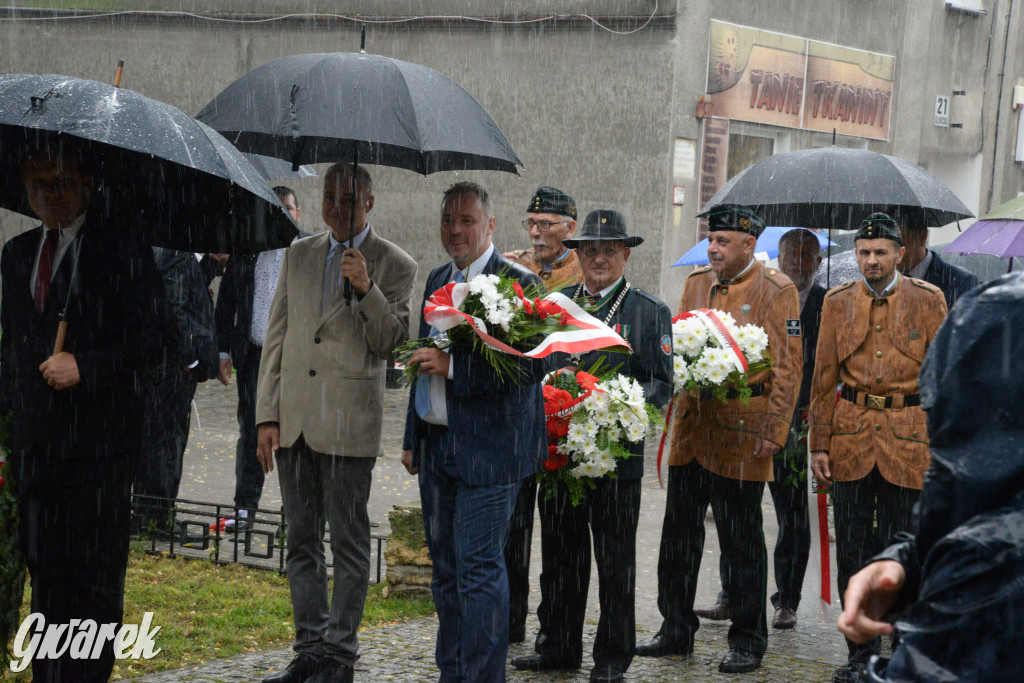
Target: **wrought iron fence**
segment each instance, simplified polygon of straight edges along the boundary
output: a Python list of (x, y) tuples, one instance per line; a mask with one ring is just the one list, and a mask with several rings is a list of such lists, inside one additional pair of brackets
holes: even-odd
[[(247, 522), (241, 529), (228, 529), (220, 523), (223, 519), (237, 518), (239, 508), (229, 505), (185, 499), (170, 499), (132, 494), (133, 518), (148, 521), (133, 524), (133, 537), (147, 543), (147, 552), (209, 560), (219, 564), (236, 563), (256, 568), (276, 570), (282, 575), (286, 574), (286, 552), (287, 522), (283, 507), (277, 510), (264, 508), (250, 510)], [(371, 522), (371, 537), (370, 560), (376, 571), (371, 573), (371, 582), (381, 583), (384, 567), (383, 547), (388, 535), (379, 531), (381, 524)], [(325, 534), (325, 555), (328, 567), (333, 567), (333, 559), (330, 549), (330, 529), (328, 524)], [(161, 510), (160, 515), (166, 514), (166, 523), (157, 524), (153, 519), (153, 510)]]

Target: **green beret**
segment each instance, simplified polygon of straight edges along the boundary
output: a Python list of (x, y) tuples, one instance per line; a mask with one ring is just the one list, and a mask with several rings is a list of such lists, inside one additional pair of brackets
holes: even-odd
[(535, 192), (527, 208), (527, 213), (534, 213), (553, 214), (567, 216), (575, 220), (577, 219), (577, 209), (576, 204), (572, 197), (553, 187), (547, 186), (540, 186)]
[(877, 212), (870, 215), (862, 221), (860, 227), (855, 236), (855, 241), (865, 239), (889, 239), (901, 246), (903, 245), (901, 232), (899, 224), (891, 217), (887, 214), (882, 212)]
[(709, 232), (718, 231), (738, 231), (759, 237), (766, 227), (765, 222), (755, 213), (746, 207), (737, 205), (721, 205), (706, 214)]

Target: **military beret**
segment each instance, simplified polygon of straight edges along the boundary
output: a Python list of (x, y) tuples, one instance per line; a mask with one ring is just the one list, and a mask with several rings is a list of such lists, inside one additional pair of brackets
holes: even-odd
[(623, 241), (626, 247), (633, 247), (640, 244), (645, 240), (641, 237), (628, 235), (624, 216), (618, 211), (606, 209), (598, 209), (588, 213), (585, 219), (581, 230), (577, 232), (573, 238), (563, 239), (562, 244), (569, 248), (577, 248), (582, 242), (595, 241)]
[(535, 191), (527, 209), (527, 213), (542, 213), (568, 216), (575, 220), (577, 219), (577, 209), (576, 204), (572, 197), (553, 187), (547, 186), (541, 186)]
[(722, 205), (705, 214), (708, 224), (708, 231), (738, 231), (759, 237), (766, 227), (765, 222), (755, 213), (746, 207), (737, 205)]
[(892, 240), (901, 246), (903, 245), (901, 232), (899, 224), (888, 214), (881, 212), (877, 212), (871, 214), (861, 222), (861, 225), (855, 236), (855, 241), (865, 239), (888, 239)]

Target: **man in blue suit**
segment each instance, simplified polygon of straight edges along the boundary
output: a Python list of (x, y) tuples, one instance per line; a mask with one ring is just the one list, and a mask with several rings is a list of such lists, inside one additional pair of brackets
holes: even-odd
[(927, 249), (928, 229), (923, 223), (907, 217), (901, 217), (901, 231), (905, 249), (904, 258), (898, 267), (902, 274), (923, 280), (939, 288), (943, 293), (949, 311), (961, 295), (979, 285), (979, 280), (974, 274), (964, 268), (946, 262), (934, 251)]
[[(428, 348), (418, 349), (409, 360), (418, 366), (421, 377), (410, 392), (402, 460), (411, 474), (418, 472), (427, 543), (433, 563), (432, 591), (439, 619), (435, 657), (443, 683), (504, 682), (508, 639), (508, 583), (503, 553), (516, 494), (523, 479), (537, 471), (546, 455), (546, 437), (540, 380), (544, 371), (543, 362), (521, 359), (519, 382), (500, 377), (483, 357), (460, 345), (446, 349)], [(448, 282), (465, 282), (480, 274), (507, 273), (525, 286), (540, 282), (536, 275), (500, 256), (491, 243), (495, 223), (486, 189), (474, 183), (460, 182), (446, 190), (441, 209), (440, 241), (453, 260), (436, 268), (428, 275), (424, 299)], [(419, 336), (424, 338), (432, 331), (421, 318)]]

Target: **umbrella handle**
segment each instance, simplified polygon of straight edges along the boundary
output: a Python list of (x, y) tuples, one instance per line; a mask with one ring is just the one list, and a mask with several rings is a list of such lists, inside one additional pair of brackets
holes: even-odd
[(124, 66), (124, 59), (119, 60), (116, 68), (115, 75), (113, 82), (113, 87), (120, 87), (121, 82), (123, 74)]
[(64, 347), (68, 324), (66, 320), (61, 320), (58, 325), (55, 341), (53, 352), (53, 355), (57, 355), (63, 351)]

